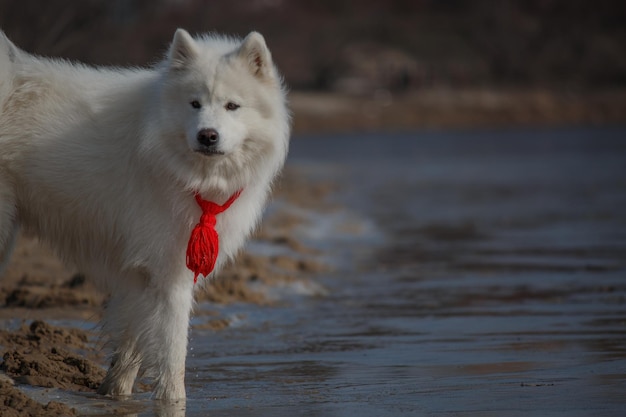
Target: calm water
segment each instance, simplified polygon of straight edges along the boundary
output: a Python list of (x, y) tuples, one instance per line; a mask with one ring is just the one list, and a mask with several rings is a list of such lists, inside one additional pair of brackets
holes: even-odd
[[(552, 416), (623, 416), (626, 409), (626, 128), (583, 129), (365, 134), (295, 138), (289, 164), (303, 178), (337, 182), (339, 190), (333, 198), (346, 209), (327, 213), (306, 213), (314, 224), (298, 231), (302, 239), (321, 250), (337, 270), (320, 278), (329, 295), (308, 297), (296, 288), (279, 292), (284, 302), (279, 308), (236, 305), (220, 308), (222, 314), (236, 319), (233, 326), (223, 331), (193, 330), (188, 368), (187, 416)], [(152, 416), (157, 412), (139, 399), (139, 416)]]

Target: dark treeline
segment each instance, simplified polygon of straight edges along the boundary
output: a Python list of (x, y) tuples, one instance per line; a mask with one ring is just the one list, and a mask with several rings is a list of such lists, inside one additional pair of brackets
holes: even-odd
[(379, 88), (401, 91), (430, 87), (538, 86), (559, 89), (585, 89), (621, 87), (626, 85), (626, 2), (619, 0), (590, 1), (586, 0), (359, 0), (249, 0), (243, 1), (167, 0), (0, 0), (0, 27), (22, 48), (38, 54), (60, 56), (95, 64), (144, 65), (159, 58), (177, 26), (194, 32), (217, 31), (243, 36), (250, 30), (258, 30), (264, 34), (289, 84), (296, 89), (331, 90), (357, 93)]

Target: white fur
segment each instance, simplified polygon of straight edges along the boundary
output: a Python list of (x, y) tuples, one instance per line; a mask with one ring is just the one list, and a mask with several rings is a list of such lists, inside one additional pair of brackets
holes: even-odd
[[(99, 392), (110, 395), (130, 395), (138, 371), (155, 378), (154, 396), (164, 399), (185, 398), (184, 379), (188, 324), (193, 304), (193, 274), (185, 266), (185, 251), (190, 232), (201, 216), (192, 194), (199, 191), (204, 198), (220, 204), (238, 189), (244, 190), (231, 208), (216, 217), (221, 246), (215, 272), (239, 250), (259, 220), (273, 179), (281, 169), (288, 151), (289, 121), (284, 89), (261, 34), (252, 33), (242, 40), (211, 36), (194, 38), (179, 28), (165, 59), (153, 69), (98, 69), (64, 61), (35, 57), (17, 49), (0, 31), (0, 267), (8, 258), (17, 227), (50, 243), (66, 261), (72, 262), (111, 295), (103, 325), (113, 347), (113, 362)], [(205, 127), (219, 131), (218, 155), (202, 154), (196, 134)], [(241, 106), (235, 110), (225, 108), (229, 101)], [(190, 105), (194, 100), (202, 104), (199, 110)]]

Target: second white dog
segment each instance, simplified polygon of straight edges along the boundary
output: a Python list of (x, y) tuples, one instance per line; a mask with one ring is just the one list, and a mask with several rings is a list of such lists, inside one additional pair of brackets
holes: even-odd
[(99, 392), (120, 397), (131, 394), (138, 373), (153, 377), (155, 398), (176, 399), (185, 397), (184, 379), (189, 319), (193, 304), (194, 274), (187, 266), (187, 249), (192, 229), (200, 221), (201, 210), (194, 196), (220, 205), (241, 190), (230, 207), (215, 217), (220, 249), (212, 275), (239, 250), (259, 220), (273, 180), (282, 167), (288, 150), (289, 122), (284, 89), (262, 35), (253, 32), (241, 41), (209, 35), (193, 39), (185, 30), (177, 30), (166, 58), (156, 68), (141, 70), (103, 69), (33, 56), (18, 49), (0, 31), (0, 266), (7, 262), (18, 227), (48, 242), (66, 261), (71, 262), (110, 294), (104, 326), (113, 348), (113, 361)]

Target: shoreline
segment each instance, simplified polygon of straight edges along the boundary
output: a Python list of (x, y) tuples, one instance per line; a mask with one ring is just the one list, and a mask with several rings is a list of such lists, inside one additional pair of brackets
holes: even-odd
[(626, 89), (580, 92), (562, 92), (540, 89), (468, 89), (454, 90), (441, 88), (398, 94), (383, 90), (377, 90), (368, 95), (354, 95), (330, 93), (295, 92), (290, 95), (290, 103), (294, 118), (294, 134), (343, 132), (348, 131), (373, 131), (432, 129), (458, 129), (515, 127), (541, 127), (571, 125), (602, 125), (626, 123)]

